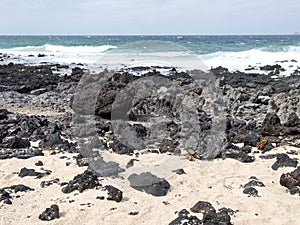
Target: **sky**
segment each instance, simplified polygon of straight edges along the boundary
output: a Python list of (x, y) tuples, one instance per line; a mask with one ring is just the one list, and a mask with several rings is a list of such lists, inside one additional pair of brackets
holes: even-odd
[(265, 0), (0, 0), (0, 34), (62, 34), (66, 35), (77, 34), (97, 35), (122, 34), (198, 34), (202, 35), (209, 34), (292, 34), (296, 32), (300, 32), (299, 14), (300, 10), (300, 0)]

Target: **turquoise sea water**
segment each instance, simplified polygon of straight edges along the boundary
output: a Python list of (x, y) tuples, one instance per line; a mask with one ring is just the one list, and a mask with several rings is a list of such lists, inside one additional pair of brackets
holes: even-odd
[[(299, 66), (295, 61), (300, 62), (300, 35), (264, 35), (260, 36), (256, 35), (234, 36), (209, 36), (196, 35), (192, 36), (0, 36), (0, 53), (6, 53), (19, 62), (39, 62), (34, 58), (28, 58), (28, 56), (36, 56), (41, 53), (47, 56), (42, 61), (65, 63), (85, 63), (90, 64), (96, 61), (100, 57), (113, 49), (119, 49), (125, 46), (124, 51), (132, 51), (130, 48), (143, 49), (140, 44), (131, 44), (139, 41), (148, 42), (147, 48), (153, 48), (157, 51), (164, 52), (169, 45), (151, 46), (151, 41), (161, 41), (169, 43), (173, 43), (188, 51), (192, 52), (199, 57), (199, 60), (203, 61), (208, 67), (225, 66), (233, 70), (239, 69), (240, 70), (250, 65), (265, 64), (273, 64), (279, 61), (293, 61), (295, 67)], [(286, 65), (291, 68), (292, 65)]]

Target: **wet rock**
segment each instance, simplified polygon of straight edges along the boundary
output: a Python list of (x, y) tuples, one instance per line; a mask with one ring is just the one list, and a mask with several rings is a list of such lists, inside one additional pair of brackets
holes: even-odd
[(280, 184), (285, 187), (289, 189), (291, 194), (293, 194), (300, 193), (300, 167), (298, 167), (298, 168), (291, 172), (290, 173), (282, 174), (280, 178)]
[(282, 69), (282, 67), (278, 64), (274, 65), (268, 65), (262, 66), (261, 65), (260, 70), (271, 71), (278, 69)]
[(195, 213), (201, 213), (205, 214), (214, 213), (212, 214), (216, 213), (216, 211), (214, 207), (213, 207), (211, 203), (202, 201), (200, 201), (196, 203), (190, 210)]
[(117, 202), (121, 202), (123, 198), (123, 192), (117, 188), (114, 187), (110, 185), (106, 185), (104, 189), (108, 191), (108, 195), (107, 200), (115, 201)]
[(184, 209), (179, 212), (178, 213), (178, 217), (176, 219), (169, 223), (169, 225), (198, 225), (202, 224), (201, 220), (195, 216), (191, 215), (190, 214), (186, 209)]
[(248, 195), (248, 197), (252, 196), (255, 197), (259, 197), (258, 194), (257, 188), (256, 190), (254, 187), (246, 187), (243, 191), (243, 193)]
[(98, 180), (98, 176), (93, 172), (88, 170), (87, 169), (84, 173), (76, 175), (67, 185), (68, 186), (63, 187), (62, 190), (63, 193), (70, 193), (76, 190), (78, 190), (81, 194), (84, 190), (88, 189), (92, 189), (101, 185)]
[(165, 196), (169, 190), (170, 189), (170, 185), (167, 180), (158, 177), (153, 175), (149, 172), (144, 172), (138, 175), (136, 174), (131, 174), (128, 178), (131, 187), (139, 191), (145, 192), (154, 196)]
[(58, 205), (51, 205), (50, 208), (46, 208), (46, 210), (39, 215), (39, 219), (43, 221), (50, 221), (56, 219), (60, 218), (59, 217), (59, 209)]
[(277, 158), (276, 162), (272, 165), (272, 169), (274, 170), (278, 170), (278, 168), (285, 167), (297, 167), (298, 161), (295, 159), (290, 158), (287, 154), (277, 154)]

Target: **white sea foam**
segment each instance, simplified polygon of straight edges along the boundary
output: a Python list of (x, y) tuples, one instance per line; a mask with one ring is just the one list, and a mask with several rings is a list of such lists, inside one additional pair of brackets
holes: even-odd
[[(84, 63), (91, 64), (97, 61), (106, 51), (117, 47), (111, 45), (93, 46), (65, 46), (45, 44), (41, 46), (33, 46), (19, 47), (8, 49), (1, 49), (0, 52), (10, 54), (18, 58), (20, 62), (34, 62), (38, 63), (39, 61), (43, 61), (59, 63)], [(38, 56), (38, 54), (43, 54), (46, 56), (41, 58), (32, 57), (28, 57), (29, 55)]]
[[(279, 64), (287, 70), (281, 73), (281, 75), (288, 75), (300, 66), (300, 46), (290, 46), (286, 48), (286, 51), (280, 52), (274, 52), (266, 51), (262, 49), (254, 49), (246, 51), (234, 52), (217, 52), (209, 54), (201, 55), (198, 57), (209, 67), (216, 67), (220, 66), (227, 67), (229, 70), (234, 71), (238, 70), (243, 71), (250, 66), (259, 68), (260, 66), (269, 65)], [(263, 73), (264, 71), (255, 70), (252, 72), (258, 72)], [(293, 61), (296, 60), (297, 62)]]

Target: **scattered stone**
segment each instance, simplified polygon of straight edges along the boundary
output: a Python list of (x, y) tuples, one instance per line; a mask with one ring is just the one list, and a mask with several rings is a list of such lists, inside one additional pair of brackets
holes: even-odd
[(298, 167), (298, 168), (291, 172), (290, 173), (282, 174), (280, 178), (280, 184), (285, 187), (289, 189), (291, 194), (294, 194), (299, 193), (300, 195), (300, 167)]
[(126, 167), (127, 169), (133, 166), (134, 166), (134, 162), (136, 161), (140, 161), (136, 159), (130, 159), (130, 160), (126, 165)]
[(175, 173), (177, 174), (180, 175), (186, 174), (184, 170), (182, 169), (178, 169), (176, 170), (171, 171)]
[(178, 217), (176, 219), (169, 223), (169, 225), (198, 225), (202, 224), (201, 220), (195, 216), (191, 215), (190, 214), (186, 209), (184, 209), (179, 212), (178, 213)]
[(131, 174), (128, 178), (131, 187), (139, 191), (145, 192), (154, 196), (165, 196), (169, 190), (170, 189), (170, 185), (167, 180), (163, 179), (164, 178), (159, 178), (153, 175), (149, 172), (144, 172), (139, 175), (135, 174)]
[(114, 187), (110, 185), (106, 185), (104, 189), (108, 191), (108, 195), (107, 200), (115, 201), (117, 202), (121, 202), (123, 198), (123, 192), (117, 188)]
[(44, 188), (54, 184), (58, 184), (59, 183), (59, 179), (57, 178), (52, 180), (46, 181), (42, 181), (40, 185), (43, 189)]
[(246, 187), (243, 191), (243, 193), (248, 195), (249, 198), (251, 196), (256, 197), (260, 197), (258, 195), (258, 191), (253, 187)]
[(288, 155), (283, 153), (284, 154), (277, 154), (277, 158), (276, 162), (272, 165), (272, 169), (274, 170), (278, 170), (278, 168), (285, 167), (294, 167), (296, 168), (298, 163), (299, 162), (295, 159), (290, 158)]
[(42, 161), (38, 161), (34, 164), (37, 166), (43, 166), (43, 162)]
[(103, 196), (97, 196), (96, 199), (103, 200), (106, 198)]
[(87, 170), (83, 172), (85, 173), (79, 174), (73, 178), (73, 180), (69, 181), (68, 185), (62, 188), (62, 192), (65, 193), (70, 193), (76, 190), (78, 190), (81, 194), (84, 190), (89, 189), (93, 189), (93, 188), (101, 186), (101, 185), (98, 180), (98, 176), (93, 172), (89, 170)]
[(45, 221), (50, 221), (54, 219), (58, 219), (59, 217), (59, 209), (58, 205), (51, 205), (50, 208), (46, 208), (46, 210), (39, 215), (39, 219)]
[(134, 215), (132, 216), (137, 215), (140, 213), (137, 211), (133, 212), (131, 212), (127, 215)]
[(200, 213), (205, 214), (214, 213), (212, 214), (216, 213), (216, 211), (212, 205), (211, 203), (202, 201), (200, 201), (196, 203), (190, 210), (195, 213)]
[(264, 183), (260, 182), (262, 181), (254, 180), (252, 180), (250, 181), (243, 186), (244, 188), (255, 187), (265, 187)]
[(37, 176), (35, 177), (40, 178), (45, 174), (38, 172), (37, 172), (33, 169), (28, 169), (25, 167), (21, 169), (18, 176), (22, 178), (28, 176)]

